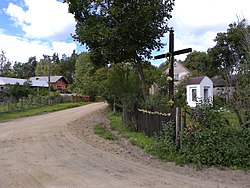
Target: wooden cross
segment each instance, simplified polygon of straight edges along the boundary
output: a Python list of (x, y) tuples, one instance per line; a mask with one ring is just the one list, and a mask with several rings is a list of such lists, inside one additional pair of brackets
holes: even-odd
[(154, 59), (160, 59), (169, 57), (170, 58), (170, 62), (169, 75), (172, 79), (169, 83), (169, 99), (175, 100), (174, 99), (174, 56), (186, 53), (192, 52), (192, 48), (182, 49), (183, 50), (174, 51), (174, 32), (173, 28), (170, 29), (169, 40), (169, 53), (165, 54), (161, 54), (161, 55), (154, 56)]

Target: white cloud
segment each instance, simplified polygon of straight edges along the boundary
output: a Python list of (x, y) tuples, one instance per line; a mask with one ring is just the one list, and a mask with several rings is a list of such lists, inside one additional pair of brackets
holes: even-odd
[(59, 54), (59, 56), (65, 54), (68, 56), (70, 56), (74, 50), (78, 49), (76, 44), (72, 42), (68, 43), (64, 42), (53, 42), (52, 45), (48, 42), (43, 42), (39, 40), (31, 40), (19, 37), (2, 34), (0, 32), (0, 49), (2, 49), (5, 53), (6, 51), (6, 57), (13, 63), (14, 61), (23, 62), (27, 62), (28, 58), (33, 56), (37, 56), (37, 60), (43, 58), (43, 55), (53, 55), (55, 52)]
[(73, 50), (77, 49), (77, 47), (76, 43), (72, 42), (71, 43), (61, 42), (53, 42), (52, 44), (53, 50), (57, 52), (57, 53), (61, 55), (64, 54), (68, 56), (70, 56), (72, 54)]
[[(218, 32), (226, 32), (229, 24), (233, 22), (237, 21), (237, 16), (240, 19), (245, 18), (250, 22), (250, 13), (249, 9), (250, 5), (250, 1), (246, 0), (239, 0), (235, 1), (227, 0), (176, 0), (174, 8), (172, 15), (173, 17), (170, 21), (168, 25), (174, 28), (175, 40), (175, 50), (178, 50), (186, 48), (192, 48), (193, 50), (206, 52), (208, 48), (212, 48), (215, 44), (214, 40)], [(167, 41), (167, 46), (159, 52), (154, 51), (153, 55), (157, 55), (168, 51), (168, 34), (162, 40), (165, 44)], [(166, 60), (163, 59), (161, 60), (152, 60), (152, 64), (158, 65)], [(185, 53), (174, 58), (183, 60), (187, 57)]]
[[(12, 62), (17, 61), (26, 63), (29, 57), (36, 56), (38, 60), (44, 57), (42, 55), (51, 55), (58, 52), (59, 56), (65, 54), (69, 57), (74, 50), (78, 49), (77, 43), (73, 42), (70, 36), (71, 33), (74, 33), (75, 25), (74, 16), (68, 13), (68, 5), (56, 0), (24, 0), (22, 1), (12, 1), (4, 11), (6, 15), (10, 17), (10, 23), (5, 21), (5, 25), (2, 25), (0, 29), (0, 48), (5, 52), (8, 59)], [(14, 24), (16, 30), (12, 29)], [(7, 29), (11, 27), (11, 31)], [(19, 31), (18, 33), (14, 31)], [(72, 42), (65, 42), (70, 41)]]
[(64, 3), (59, 2), (55, 0), (23, 0), (27, 8), (12, 3), (11, 2), (6, 10), (6, 12), (25, 33), (25, 37), (30, 38), (34, 38), (56, 40), (64, 40), (70, 37), (70, 33), (74, 33), (75, 21), (73, 15), (68, 13), (68, 5)]

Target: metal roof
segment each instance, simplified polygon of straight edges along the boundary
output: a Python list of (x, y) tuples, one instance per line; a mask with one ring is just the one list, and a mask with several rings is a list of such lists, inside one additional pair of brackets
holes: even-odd
[[(20, 85), (24, 85), (25, 82), (30, 81), (26, 79), (13, 78), (5, 77), (0, 77), (0, 85), (8, 85), (6, 84), (15, 85), (17, 82)], [(34, 80), (30, 80), (31, 82), (31, 86), (36, 87), (48, 87), (48, 85), (46, 81)]]
[[(68, 84), (68, 81), (62, 76), (50, 76), (50, 82), (52, 83), (56, 83), (59, 79), (63, 78)], [(30, 80), (39, 80), (48, 82), (48, 76), (39, 76), (35, 77), (31, 77)]]

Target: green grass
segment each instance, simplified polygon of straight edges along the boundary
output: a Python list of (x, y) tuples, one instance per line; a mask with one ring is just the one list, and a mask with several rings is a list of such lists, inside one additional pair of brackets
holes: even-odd
[(93, 129), (95, 134), (96, 134), (105, 139), (110, 140), (117, 140), (117, 137), (115, 136), (101, 124), (97, 124)]
[(111, 129), (116, 131), (120, 133), (123, 137), (128, 138), (131, 144), (135, 145), (143, 149), (152, 154), (153, 152), (154, 154), (153, 147), (154, 139), (152, 138), (150, 138), (141, 133), (130, 131), (122, 122), (122, 118), (120, 114), (116, 114), (111, 113), (110, 112), (108, 117), (110, 121)]
[(129, 126), (124, 125), (122, 122), (122, 118), (121, 114), (116, 114), (110, 113), (108, 117), (109, 118), (112, 129), (119, 132), (122, 136), (126, 138), (133, 144), (143, 149), (152, 155), (165, 161), (172, 161), (179, 165), (192, 163), (199, 168), (204, 165), (222, 167), (220, 166), (233, 167), (236, 169), (249, 169), (249, 150), (246, 149), (249, 142), (249, 129), (242, 129), (234, 113), (228, 112), (219, 112), (223, 114), (223, 118), (227, 118), (230, 125), (230, 129), (219, 129), (216, 131), (207, 129), (196, 131), (196, 134), (185, 134), (183, 138), (182, 150), (176, 150), (175, 144), (171, 138), (167, 136), (169, 132), (163, 132), (167, 135), (162, 135), (159, 137), (148, 137), (141, 133), (134, 132), (129, 129)]
[(78, 107), (84, 105), (89, 104), (89, 102), (83, 102), (79, 103), (62, 103), (49, 106), (45, 106), (43, 107), (26, 110), (25, 111), (13, 112), (0, 114), (0, 121), (11, 120), (11, 119), (15, 119), (28, 116), (42, 114), (42, 113), (46, 113), (56, 111), (62, 110), (70, 108)]

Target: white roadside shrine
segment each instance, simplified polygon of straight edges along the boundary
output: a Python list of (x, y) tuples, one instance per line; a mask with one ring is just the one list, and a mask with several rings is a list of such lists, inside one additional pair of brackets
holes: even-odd
[(187, 96), (187, 104), (191, 107), (196, 107), (197, 104), (207, 102), (212, 104), (213, 102), (213, 83), (211, 79), (206, 76), (202, 76), (200, 77), (192, 77), (188, 79), (186, 88)]

